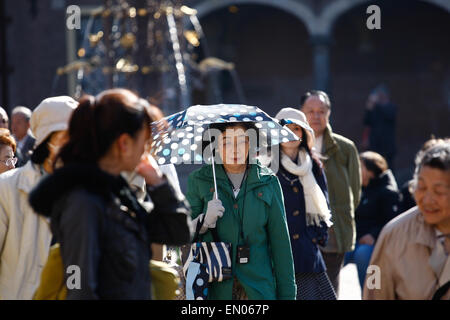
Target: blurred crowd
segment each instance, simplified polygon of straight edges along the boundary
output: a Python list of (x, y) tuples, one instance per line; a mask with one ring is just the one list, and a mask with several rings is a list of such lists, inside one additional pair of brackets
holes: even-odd
[[(153, 147), (159, 134), (152, 124), (167, 120), (159, 108), (126, 89), (107, 90), (94, 97), (87, 95), (76, 101), (66, 96), (46, 98), (32, 110), (23, 106), (14, 107), (10, 116), (0, 107), (0, 299), (185, 299), (186, 290), (185, 275), (183, 271), (184, 255), (196, 229), (205, 242), (214, 242), (213, 231), (225, 242), (231, 243), (232, 279), (208, 283), (208, 299), (249, 299), (338, 300), (340, 270), (348, 263), (355, 263), (364, 299), (450, 299), (450, 139), (446, 137), (429, 139), (416, 154), (414, 176), (399, 188), (395, 175), (395, 141), (396, 107), (390, 100), (387, 88), (380, 85), (369, 94), (363, 120), (364, 126), (360, 151), (354, 142), (334, 131), (330, 123), (332, 103), (326, 91), (310, 90), (300, 97), (298, 106), (280, 109), (272, 120), (288, 129), (299, 139), (280, 143), (270, 156), (279, 163), (277, 171), (269, 169), (262, 160), (249, 161), (250, 150), (257, 149), (247, 132), (258, 129), (257, 121), (233, 121), (210, 124), (221, 133), (215, 144), (215, 158), (222, 161), (205, 165), (190, 173), (186, 190), (181, 189), (175, 164), (160, 165)], [(158, 284), (157, 270), (176, 280), (176, 291), (167, 293), (171, 286)], [(79, 267), (79, 278), (73, 278), (68, 268)]]

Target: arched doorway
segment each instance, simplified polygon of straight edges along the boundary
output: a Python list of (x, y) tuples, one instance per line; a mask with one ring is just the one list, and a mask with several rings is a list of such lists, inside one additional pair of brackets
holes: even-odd
[(366, 3), (355, 7), (341, 16), (336, 21), (332, 32), (333, 44), (330, 64), (332, 77), (332, 88), (335, 110), (332, 118), (336, 129), (356, 142), (360, 142), (362, 127), (362, 120), (367, 97), (371, 90), (380, 83), (384, 83), (389, 87), (393, 102), (398, 106), (397, 129), (397, 151), (396, 164), (399, 181), (402, 181), (410, 176), (415, 154), (423, 143), (432, 134), (439, 136), (448, 136), (450, 132), (448, 122), (450, 118), (450, 60), (450, 44), (447, 40), (450, 27), (450, 13), (441, 7), (422, 1), (375, 1), (381, 10), (381, 30), (369, 30), (366, 26)]
[[(269, 6), (249, 4), (231, 6), (212, 11), (199, 19), (204, 30), (211, 55), (230, 62), (234, 63), (242, 85), (247, 104), (257, 105), (273, 116), (281, 107), (290, 106), (297, 106), (302, 93), (313, 84), (311, 63), (312, 53), (309, 41), (309, 36), (305, 25), (293, 15), (281, 10)], [(237, 103), (237, 96), (229, 76), (223, 74), (220, 79), (220, 85), (222, 92), (223, 102), (230, 103)], [(193, 103), (205, 103), (205, 97), (198, 94), (193, 94)]]

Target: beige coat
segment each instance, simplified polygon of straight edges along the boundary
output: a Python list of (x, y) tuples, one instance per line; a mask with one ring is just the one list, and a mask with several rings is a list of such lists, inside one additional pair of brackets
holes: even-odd
[[(437, 243), (435, 229), (425, 222), (421, 213), (418, 208), (414, 207), (391, 221), (382, 230), (374, 250), (370, 264), (378, 266), (380, 273), (380, 289), (368, 289), (367, 284), (376, 284), (373, 272), (368, 273), (365, 284), (363, 298), (369, 300), (420, 300), (431, 299), (436, 290), (450, 280), (450, 256), (446, 257), (442, 247)], [(448, 291), (444, 298), (449, 299), (450, 295)]]
[(41, 270), (47, 259), (51, 240), (51, 233), (48, 219), (34, 213), (28, 203), (28, 194), (41, 178), (40, 170), (29, 161), (24, 167), (6, 172), (0, 175), (0, 299), (31, 299), (39, 283)]

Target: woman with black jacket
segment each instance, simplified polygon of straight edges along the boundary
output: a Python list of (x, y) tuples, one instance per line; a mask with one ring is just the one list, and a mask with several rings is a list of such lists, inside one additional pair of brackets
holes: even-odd
[[(190, 242), (190, 231), (188, 225), (189, 209), (183, 200), (179, 199), (151, 157), (144, 153), (151, 138), (150, 124), (152, 120), (148, 104), (130, 91), (123, 89), (106, 90), (96, 97), (86, 96), (82, 98), (69, 123), (69, 140), (58, 155), (65, 165), (42, 181), (30, 194), (30, 203), (36, 212), (51, 218), (51, 227), (54, 238), (59, 242), (66, 277), (70, 275), (65, 270), (79, 270), (80, 284), (67, 287), (67, 299), (151, 299), (149, 264), (152, 255), (150, 246), (152, 242), (173, 245), (181, 245)], [(121, 172), (135, 171), (145, 178), (149, 198), (144, 208), (138, 200), (128, 184), (121, 176)], [(68, 269), (71, 265), (79, 269)]]
[(399, 202), (400, 196), (396, 181), (391, 171), (388, 167), (387, 162), (380, 154), (371, 151), (367, 151), (360, 154), (360, 158), (362, 178), (362, 194), (359, 206), (355, 212), (356, 232), (357, 230), (355, 250), (346, 254), (345, 264), (352, 262), (356, 264), (358, 271), (358, 275), (360, 284), (363, 290), (367, 270), (376, 241), (381, 231), (385, 224), (398, 215), (399, 211)]

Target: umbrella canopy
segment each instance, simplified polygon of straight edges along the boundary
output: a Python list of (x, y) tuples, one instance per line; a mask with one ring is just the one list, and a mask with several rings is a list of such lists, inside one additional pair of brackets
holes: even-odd
[(205, 134), (210, 125), (222, 123), (230, 123), (251, 122), (258, 129), (259, 137), (259, 146), (268, 146), (291, 141), (298, 140), (298, 137), (286, 127), (279, 124), (279, 121), (271, 117), (259, 108), (254, 106), (241, 105), (237, 104), (220, 104), (216, 105), (198, 105), (190, 107), (185, 110), (169, 116), (152, 124), (152, 134), (153, 138), (152, 147), (152, 153), (160, 165), (169, 164), (200, 164), (204, 162), (211, 163), (211, 159), (207, 159), (202, 153), (202, 145), (203, 141), (210, 141), (210, 134)]

